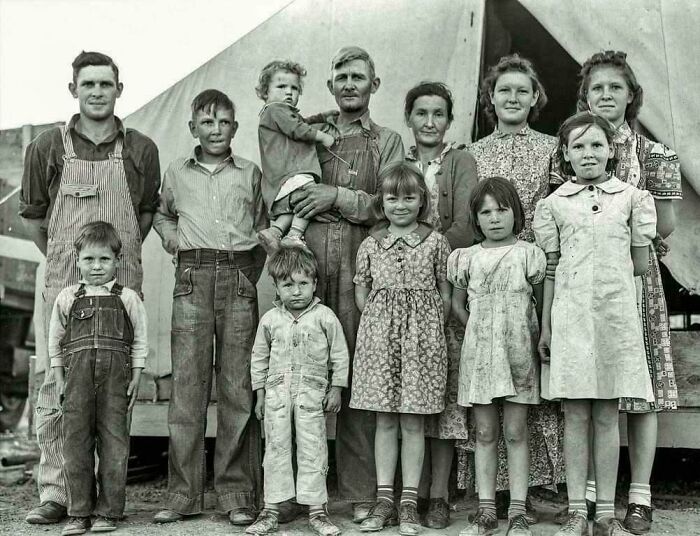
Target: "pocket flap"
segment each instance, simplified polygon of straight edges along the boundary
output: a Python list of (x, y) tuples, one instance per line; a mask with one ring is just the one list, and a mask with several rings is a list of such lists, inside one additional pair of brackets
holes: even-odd
[(88, 306), (86, 307), (74, 308), (71, 314), (73, 318), (80, 319), (87, 319), (93, 317), (95, 312), (95, 306)]
[(255, 285), (253, 285), (247, 277), (242, 270), (238, 270), (238, 287), (237, 291), (238, 295), (244, 297), (252, 299), (257, 299), (257, 291)]
[(76, 183), (62, 183), (61, 188), (62, 194), (72, 196), (77, 198), (84, 197), (92, 197), (97, 195), (97, 185), (93, 185)]

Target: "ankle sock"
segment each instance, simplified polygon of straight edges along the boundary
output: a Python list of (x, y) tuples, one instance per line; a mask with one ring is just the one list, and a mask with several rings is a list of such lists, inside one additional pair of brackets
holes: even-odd
[(596, 503), (595, 521), (598, 522), (602, 521), (603, 519), (610, 518), (614, 517), (614, 501), (608, 501), (598, 500)]
[(596, 503), (596, 480), (587, 480), (586, 485), (585, 499), (591, 502)]
[(377, 485), (377, 501), (385, 501), (393, 505), (394, 503), (394, 494), (393, 485)]
[(279, 508), (278, 504), (274, 504), (270, 505), (265, 503), (264, 507), (264, 511), (265, 510), (275, 517), (279, 517)]
[(644, 506), (651, 507), (651, 494), (650, 485), (646, 484), (636, 483), (631, 483), (629, 488), (628, 503), (631, 504), (639, 504)]
[(508, 519), (511, 519), (519, 515), (526, 515), (526, 500), (516, 500), (511, 498), (510, 503), (508, 509)]
[(325, 510), (323, 505), (320, 505), (316, 506), (309, 506), (309, 519), (313, 519), (321, 515), (325, 514)]
[(496, 503), (495, 499), (485, 499), (479, 498), (478, 504), (478, 508), (483, 510), (485, 514), (491, 516), (496, 517)]
[(403, 487), (402, 490), (400, 502), (401, 506), (402, 505), (410, 504), (417, 508), (417, 503), (418, 491), (416, 487)]
[(581, 514), (585, 517), (587, 516), (587, 509), (585, 499), (575, 500), (570, 498), (568, 504), (568, 510), (569, 514), (574, 514), (572, 513), (577, 512)]

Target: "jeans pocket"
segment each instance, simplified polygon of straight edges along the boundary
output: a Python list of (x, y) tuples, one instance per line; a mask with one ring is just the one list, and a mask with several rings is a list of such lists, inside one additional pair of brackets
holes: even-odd
[(193, 292), (192, 273), (192, 267), (188, 267), (184, 268), (178, 267), (176, 273), (176, 278), (173, 293), (173, 298), (188, 295)]
[(237, 270), (238, 278), (237, 295), (252, 300), (257, 300), (257, 290), (255, 286), (251, 282), (242, 270)]
[(314, 377), (304, 376), (302, 379), (302, 389), (299, 395), (300, 409), (307, 413), (315, 414), (318, 413), (323, 414), (323, 402), (327, 389), (328, 381), (319, 377)]
[(286, 388), (283, 375), (278, 375), (269, 378), (265, 385), (265, 404), (266, 410), (275, 411), (285, 407), (286, 397), (284, 391)]

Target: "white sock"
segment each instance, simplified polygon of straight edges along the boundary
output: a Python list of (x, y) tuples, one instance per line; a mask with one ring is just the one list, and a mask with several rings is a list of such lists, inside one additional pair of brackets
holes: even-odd
[(591, 502), (595, 503), (597, 497), (596, 488), (596, 484), (595, 480), (587, 480), (586, 485), (585, 499)]
[(644, 506), (651, 507), (651, 496), (650, 485), (643, 484), (639, 483), (631, 483), (630, 485), (628, 499), (629, 504), (639, 504)]

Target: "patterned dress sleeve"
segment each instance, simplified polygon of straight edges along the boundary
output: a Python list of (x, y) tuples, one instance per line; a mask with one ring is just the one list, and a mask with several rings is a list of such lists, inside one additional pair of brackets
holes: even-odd
[(561, 162), (558, 154), (559, 152), (559, 146), (557, 144), (550, 155), (549, 185), (552, 191), (569, 179), (569, 178), (561, 166)]
[(656, 235), (656, 212), (653, 198), (649, 191), (635, 190), (633, 201), (631, 219), (631, 245), (634, 247), (642, 247), (651, 244), (653, 239)]
[(434, 268), (436, 280), (439, 283), (447, 281), (447, 264), (451, 249), (447, 240), (443, 235), (436, 233), (438, 238), (434, 254)]
[(367, 237), (363, 241), (358, 249), (356, 260), (356, 266), (355, 275), (352, 282), (356, 285), (364, 287), (371, 288), (373, 280), (370, 267), (370, 258), (371, 244), (374, 239), (371, 237)]
[(447, 279), (454, 287), (464, 290), (468, 289), (470, 260), (471, 259), (470, 250), (472, 248), (461, 248), (452, 252), (447, 259)]
[(545, 277), (546, 265), (546, 257), (542, 249), (532, 244), (528, 244), (526, 252), (526, 279), (531, 285), (535, 285), (541, 283)]
[(549, 198), (545, 198), (537, 203), (533, 221), (533, 229), (537, 245), (546, 253), (560, 252), (559, 231), (552, 212)]
[(676, 152), (660, 143), (653, 143), (646, 159), (643, 163), (642, 168), (643, 179), (645, 179), (646, 188), (654, 198), (677, 200), (682, 199), (681, 178), (680, 164)]

